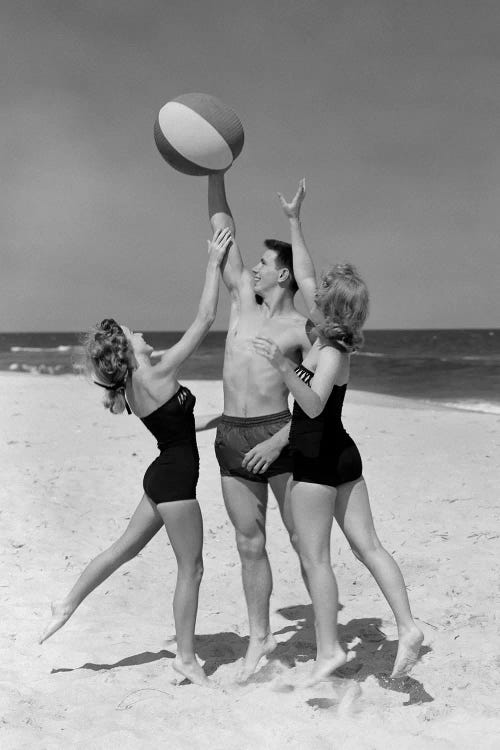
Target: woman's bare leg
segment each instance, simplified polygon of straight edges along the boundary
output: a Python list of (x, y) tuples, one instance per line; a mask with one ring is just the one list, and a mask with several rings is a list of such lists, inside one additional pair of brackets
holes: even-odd
[(174, 669), (195, 684), (206, 685), (210, 683), (196, 658), (194, 646), (194, 635), (198, 603), (199, 589), (203, 573), (202, 549), (203, 543), (203, 526), (201, 512), (197, 500), (191, 499), (158, 504), (157, 508), (163, 520), (177, 560), (178, 568), (177, 580), (173, 603), (177, 645), (177, 654), (174, 664)]
[(162, 526), (162, 518), (147, 496), (143, 496), (128, 525), (123, 535), (108, 548), (102, 552), (89, 563), (65, 598), (52, 604), (52, 618), (39, 642), (42, 643), (63, 626), (87, 596), (123, 564), (137, 555), (153, 537)]
[(408, 674), (415, 663), (423, 640), (423, 634), (416, 624), (412, 616), (404, 579), (396, 562), (379, 541), (374, 527), (366, 485), (363, 479), (348, 483), (338, 487), (335, 516), (355, 555), (368, 569), (375, 579), (393, 612), (397, 625), (399, 642), (397, 654), (391, 677), (400, 677)]
[(273, 476), (269, 480), (269, 484), (277, 501), (282, 520), (289, 535), (290, 541), (294, 550), (298, 555), (301, 574), (303, 581), (307, 591), (310, 596), (309, 586), (306, 573), (301, 561), (298, 546), (297, 536), (295, 532), (291, 507), (291, 489), (293, 482), (292, 475), (287, 473)]
[(337, 627), (338, 601), (338, 589), (331, 565), (330, 550), (330, 539), (335, 503), (335, 489), (324, 485), (301, 482), (293, 482), (291, 492), (291, 508), (300, 557), (306, 574), (314, 611), (317, 646), (316, 661), (307, 685), (312, 685), (324, 679), (346, 662), (346, 655), (339, 642)]

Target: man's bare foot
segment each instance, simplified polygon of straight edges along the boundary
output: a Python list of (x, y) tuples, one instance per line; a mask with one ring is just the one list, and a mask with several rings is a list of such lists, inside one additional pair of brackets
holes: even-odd
[(39, 644), (41, 644), (55, 633), (64, 625), (74, 612), (74, 608), (59, 602), (55, 602), (51, 604), (52, 618), (43, 634), (39, 640)]
[(181, 678), (181, 680), (186, 679), (194, 684), (206, 687), (210, 687), (212, 686), (199, 663), (195, 659), (189, 662), (184, 662), (178, 657), (176, 657), (173, 663), (173, 668)]
[(277, 643), (273, 635), (270, 633), (263, 638), (250, 638), (248, 647), (242, 668), (237, 677), (237, 682), (241, 683), (246, 681), (254, 674), (261, 659), (265, 656), (269, 655), (276, 648)]
[(399, 637), (398, 648), (393, 670), (391, 674), (391, 678), (400, 678), (408, 675), (418, 659), (420, 648), (424, 639), (422, 631), (415, 625), (411, 630), (403, 634)]
[(316, 660), (310, 675), (299, 683), (299, 687), (311, 687), (329, 678), (333, 673), (347, 662), (348, 657), (341, 647), (339, 647), (334, 655), (328, 658), (320, 658)]

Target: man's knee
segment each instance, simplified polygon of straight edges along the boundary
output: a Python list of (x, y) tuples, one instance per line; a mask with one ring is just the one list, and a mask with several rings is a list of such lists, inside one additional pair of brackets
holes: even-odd
[(265, 546), (265, 538), (263, 534), (259, 532), (253, 535), (248, 535), (237, 531), (236, 534), (236, 542), (238, 551), (242, 559), (251, 560), (261, 559), (266, 553)]

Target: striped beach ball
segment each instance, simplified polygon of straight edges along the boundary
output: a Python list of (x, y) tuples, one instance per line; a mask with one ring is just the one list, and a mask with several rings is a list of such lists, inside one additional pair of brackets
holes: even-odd
[(218, 99), (208, 94), (196, 93), (188, 93), (168, 102), (161, 108), (154, 126), (154, 136), (156, 144), (163, 158), (173, 167), (184, 174), (200, 176), (223, 171), (229, 168), (242, 150), (244, 141), (244, 131), (241, 123), (234, 111)]

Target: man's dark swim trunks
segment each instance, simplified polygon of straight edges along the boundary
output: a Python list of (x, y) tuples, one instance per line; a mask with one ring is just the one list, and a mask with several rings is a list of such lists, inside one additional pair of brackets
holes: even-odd
[(292, 469), (291, 457), (288, 446), (285, 446), (277, 458), (264, 473), (256, 474), (243, 468), (242, 463), (245, 454), (257, 445), (271, 437), (290, 422), (291, 416), (289, 410), (274, 414), (248, 418), (223, 415), (218, 427), (215, 442), (215, 452), (220, 468), (221, 476), (233, 476), (260, 483), (267, 483), (269, 478), (283, 473), (291, 473)]

